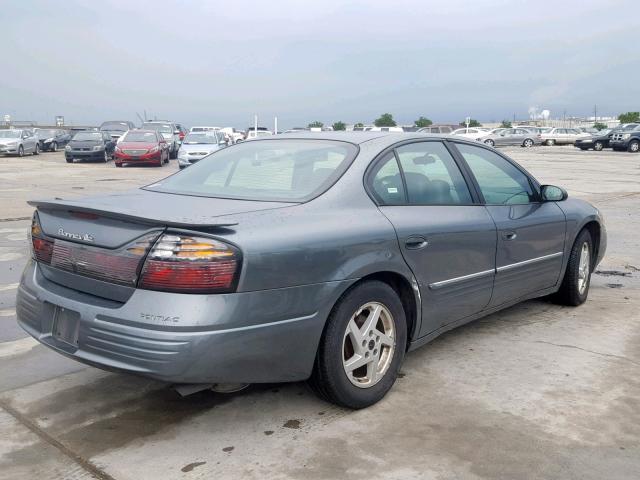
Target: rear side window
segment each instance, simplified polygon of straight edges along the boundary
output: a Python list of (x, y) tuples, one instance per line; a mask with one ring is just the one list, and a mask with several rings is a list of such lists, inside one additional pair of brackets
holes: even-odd
[(406, 203), (403, 181), (397, 161), (393, 151), (386, 154), (376, 165), (371, 175), (373, 180), (371, 186), (373, 194), (378, 202), (383, 205), (402, 205)]
[(505, 159), (487, 149), (470, 145), (456, 143), (456, 146), (467, 163), (475, 178), (487, 204), (526, 204), (536, 201), (531, 185), (527, 176)]
[(440, 142), (421, 142), (405, 145), (397, 148), (397, 153), (405, 178), (407, 194), (409, 204), (420, 205), (450, 205), (469, 204), (473, 203), (468, 187), (456, 163), (444, 145)]

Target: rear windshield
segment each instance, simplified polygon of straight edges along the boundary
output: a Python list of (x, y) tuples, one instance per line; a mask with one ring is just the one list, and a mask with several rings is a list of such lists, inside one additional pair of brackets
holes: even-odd
[(150, 190), (188, 195), (249, 200), (293, 202), (303, 202), (315, 197), (324, 191), (337, 180), (348, 167), (357, 153), (357, 147), (350, 143), (321, 140), (263, 140), (243, 143), (220, 150), (208, 156), (186, 169), (158, 183), (145, 188)]

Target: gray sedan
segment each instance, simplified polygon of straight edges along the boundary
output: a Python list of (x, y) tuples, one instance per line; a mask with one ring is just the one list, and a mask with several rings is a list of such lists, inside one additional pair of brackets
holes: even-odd
[(229, 390), (250, 383), (308, 380), (320, 397), (349, 408), (363, 408), (381, 400), (394, 383), (406, 353), (456, 327), (527, 299), (550, 295), (560, 304), (578, 306), (587, 300), (591, 273), (606, 252), (606, 231), (599, 211), (584, 201), (568, 198), (563, 188), (541, 184), (511, 159), (477, 142), (458, 137), (362, 132), (281, 134), (224, 148), (169, 178), (137, 190), (74, 200), (31, 201), (36, 208), (31, 229), (32, 255), (19, 286), (16, 313), (21, 327), (42, 343), (68, 357), (102, 368), (138, 374), (181, 385), (183, 391), (208, 388)]
[(523, 128), (508, 128), (504, 129), (499, 129), (484, 137), (479, 140), (488, 145), (493, 146), (516, 146), (529, 147), (542, 144), (542, 136), (536, 131)]

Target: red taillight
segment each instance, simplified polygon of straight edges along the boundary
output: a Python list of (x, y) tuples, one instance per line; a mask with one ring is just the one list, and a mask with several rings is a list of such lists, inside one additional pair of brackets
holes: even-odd
[(240, 255), (238, 250), (233, 246), (211, 238), (172, 233), (163, 235), (156, 243), (149, 253), (143, 267), (138, 284), (138, 288), (181, 293), (221, 293), (233, 291), (240, 262)]
[(32, 255), (35, 260), (45, 263), (50, 264), (52, 257), (54, 242), (45, 238), (41, 228), (37, 212), (34, 212), (30, 233), (32, 248)]

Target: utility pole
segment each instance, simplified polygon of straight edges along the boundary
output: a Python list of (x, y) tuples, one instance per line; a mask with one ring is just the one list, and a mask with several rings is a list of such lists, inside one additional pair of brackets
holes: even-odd
[(257, 135), (258, 119), (258, 115), (256, 114), (254, 114), (254, 128), (255, 136), (257, 139)]
[(274, 118), (274, 135), (277, 135), (278, 131), (278, 119), (276, 115)]
[(598, 123), (597, 112), (597, 105), (594, 105), (594, 124), (597, 123)]

